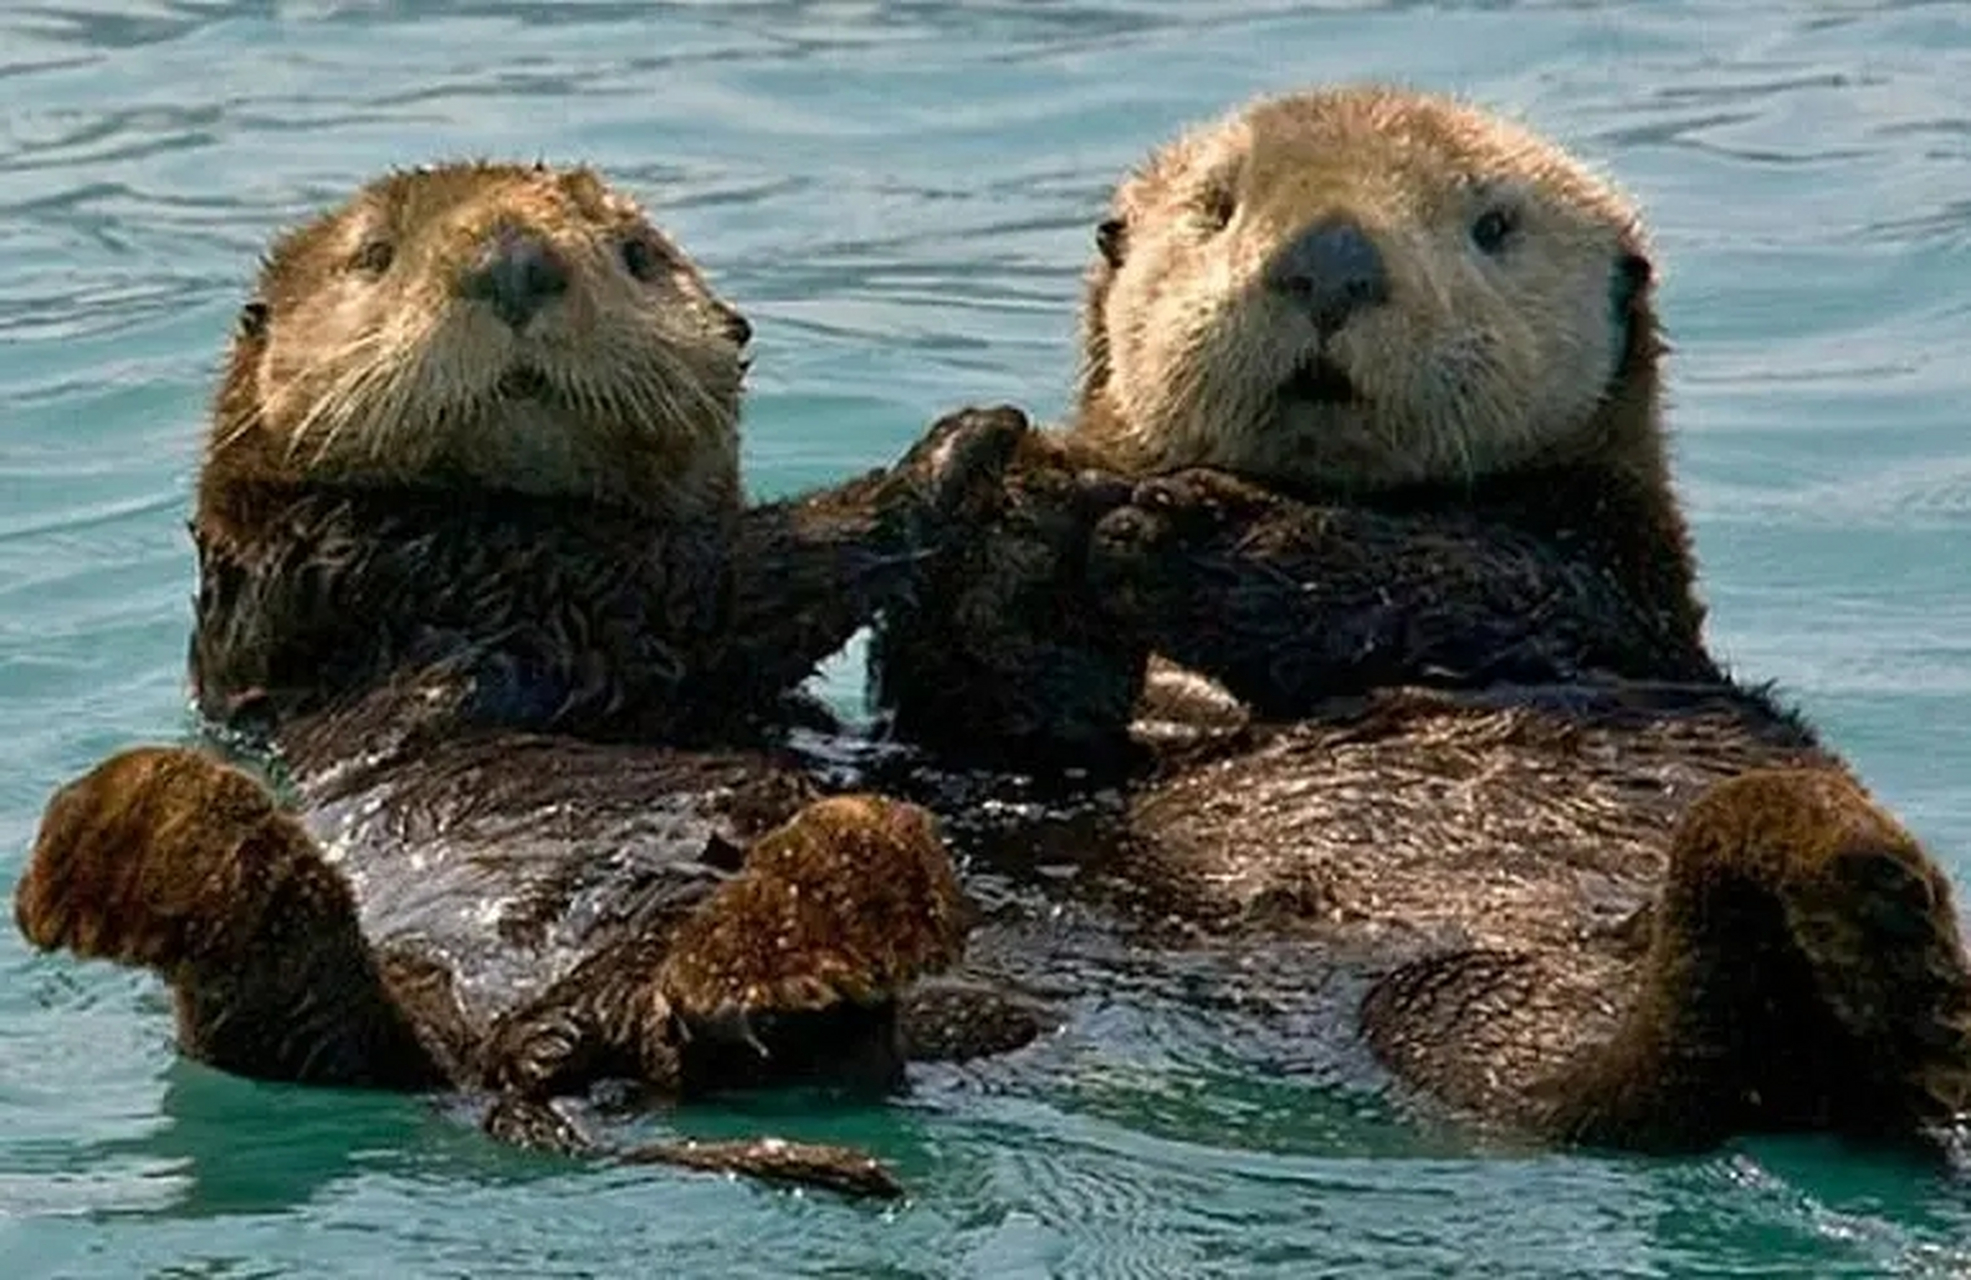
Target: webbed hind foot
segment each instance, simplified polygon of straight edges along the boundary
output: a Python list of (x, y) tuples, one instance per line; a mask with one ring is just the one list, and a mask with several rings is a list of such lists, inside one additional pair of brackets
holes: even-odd
[(678, 929), (659, 975), (659, 985), (674, 1012), (688, 1024), (724, 1025), (740, 1031), (745, 1020), (759, 1014), (816, 1012), (843, 1002), (867, 1006), (888, 1002), (919, 975), (939, 972), (957, 960), (966, 930), (965, 909), (951, 860), (927, 810), (873, 795), (846, 795), (816, 801), (750, 847), (739, 874), (719, 889)]
[(1646, 987), (1622, 1032), (1570, 1089), (1560, 1117), (1570, 1136), (1625, 1145), (1680, 1145), (1749, 1129), (1818, 1129), (1876, 1138), (1915, 1137), (1957, 1120), (1971, 1104), (1971, 982), (1948, 880), (1913, 837), (1844, 772), (1828, 767), (1750, 772), (1714, 786), (1693, 805), (1675, 836), (1667, 885), (1655, 916)]
[(281, 1080), (413, 1088), (442, 1082), (443, 1075), (385, 991), (375, 959), (361, 936), (352, 891), (296, 822), (249, 775), (194, 750), (146, 746), (116, 754), (56, 792), (45, 811), (29, 865), (15, 892), (15, 923), (30, 945), (157, 971), (175, 990), (180, 1047), (190, 1056), (237, 1074)]

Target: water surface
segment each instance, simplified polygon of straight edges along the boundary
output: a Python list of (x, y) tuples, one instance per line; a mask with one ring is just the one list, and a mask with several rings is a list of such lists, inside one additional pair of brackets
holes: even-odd
[[(1717, 650), (1746, 675), (1780, 680), (1960, 879), (1971, 869), (1971, 452), (1962, 424), (1971, 385), (1971, 13), (1939, 3), (1363, 4), (1174, 0), (672, 3), (44, 2), (7, 5), (0, 29), (0, 882), (11, 884), (48, 788), (110, 749), (179, 733), (191, 563), (182, 524), (199, 423), (221, 340), (266, 235), (386, 166), (461, 153), (594, 160), (654, 207), (759, 330), (745, 461), (758, 492), (779, 493), (893, 458), (935, 414), (967, 401), (1015, 400), (1044, 415), (1066, 403), (1077, 279), (1107, 183), (1174, 127), (1270, 87), (1373, 74), (1464, 92), (1523, 116), (1611, 168), (1651, 212), (1663, 261), (1681, 484), (1692, 511)], [(900, 1209), (870, 1210), (714, 1180), (576, 1167), (499, 1150), (417, 1101), (256, 1086), (177, 1061), (157, 984), (110, 968), (31, 959), (11, 929), (0, 929), (0, 1254), (6, 1275), (452, 1275), (1947, 1274), (1971, 1267), (1968, 1193), (1821, 1142), (1762, 1142), (1678, 1162), (1494, 1153), (1386, 1122), (1369, 1092), (1334, 1087), (1332, 1065), (1228, 1053), (1198, 1019), (1149, 999), (1088, 1006), (1045, 1077), (987, 1069), (928, 1074), (910, 1102), (845, 1114), (774, 1100), (676, 1118), (687, 1133), (781, 1132), (866, 1142), (894, 1161), (918, 1193)]]

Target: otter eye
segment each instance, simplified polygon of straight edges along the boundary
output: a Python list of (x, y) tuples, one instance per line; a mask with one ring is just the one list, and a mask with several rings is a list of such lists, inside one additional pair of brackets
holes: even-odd
[(1236, 212), (1237, 204), (1236, 192), (1228, 182), (1214, 182), (1201, 196), (1198, 205), (1200, 216), (1213, 232), (1224, 229), (1229, 224)]
[(1489, 255), (1495, 255), (1501, 251), (1514, 230), (1514, 222), (1511, 216), (1503, 210), (1494, 209), (1481, 214), (1473, 223), (1470, 229), (1470, 235), (1473, 242), (1481, 251)]
[(646, 283), (654, 281), (658, 276), (665, 257), (647, 238), (632, 237), (622, 241), (619, 252), (625, 268), (635, 278)]
[(350, 262), (356, 270), (371, 276), (380, 276), (388, 270), (394, 260), (394, 246), (387, 240), (379, 238), (366, 241), (357, 251)]
[(260, 338), (266, 331), (269, 315), (268, 305), (264, 301), (252, 300), (242, 306), (236, 318), (236, 330), (239, 336), (245, 339), (252, 340)]

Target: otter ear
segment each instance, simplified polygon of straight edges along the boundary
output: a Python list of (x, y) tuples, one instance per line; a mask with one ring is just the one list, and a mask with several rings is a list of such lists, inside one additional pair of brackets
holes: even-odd
[(1654, 268), (1648, 259), (1634, 252), (1625, 252), (1617, 259), (1610, 283), (1610, 305), (1615, 362), (1619, 368), (1628, 355), (1635, 328), (1637, 303), (1652, 280)]
[(1096, 228), (1095, 240), (1098, 250), (1111, 268), (1118, 268), (1122, 265), (1125, 247), (1127, 224), (1122, 218), (1112, 217), (1101, 221)]
[(753, 328), (750, 322), (738, 309), (721, 301), (717, 307), (721, 325), (729, 339), (737, 346), (743, 349), (749, 344), (753, 333)]
[(1627, 314), (1653, 278), (1653, 267), (1648, 259), (1637, 253), (1629, 252), (1618, 257), (1612, 287), (1612, 301), (1618, 314)]
[(253, 299), (245, 303), (237, 313), (235, 328), (236, 334), (241, 340), (256, 341), (265, 335), (270, 310), (265, 300)]

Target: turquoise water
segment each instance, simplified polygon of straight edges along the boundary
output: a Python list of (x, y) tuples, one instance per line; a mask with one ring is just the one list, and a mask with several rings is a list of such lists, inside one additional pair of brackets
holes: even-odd
[[(387, 165), (461, 152), (593, 159), (654, 206), (759, 329), (746, 462), (760, 492), (780, 492), (892, 458), (938, 412), (971, 399), (1061, 409), (1070, 373), (1076, 279), (1105, 184), (1170, 129), (1260, 89), (1375, 74), (1468, 92), (1523, 115), (1612, 168), (1651, 210), (1664, 260), (1682, 479), (1708, 584), (1713, 644), (1745, 674), (1779, 679), (1971, 888), (1971, 361), (1971, 7), (1946, 4), (1310, 4), (1265, 0), (625, 4), (44, 1), (0, 11), (0, 883), (11, 883), (48, 788), (114, 746), (179, 733), (191, 563), (181, 524), (198, 427), (220, 340), (266, 234)], [(889, 1108), (813, 1114), (786, 1100), (674, 1117), (691, 1134), (759, 1130), (866, 1142), (893, 1161), (917, 1192), (901, 1209), (871, 1210), (712, 1180), (577, 1167), (500, 1151), (419, 1101), (254, 1086), (176, 1060), (156, 983), (107, 968), (34, 960), (0, 928), (0, 1275), (444, 1275), (1947, 1274), (1971, 1267), (1971, 1191), (1818, 1142), (1761, 1142), (1684, 1162), (1489, 1154), (1379, 1120), (1373, 1095), (1293, 1056), (1232, 1053), (1194, 1015), (1148, 1000), (1089, 1005), (1047, 1069), (925, 1072), (915, 1097)]]

